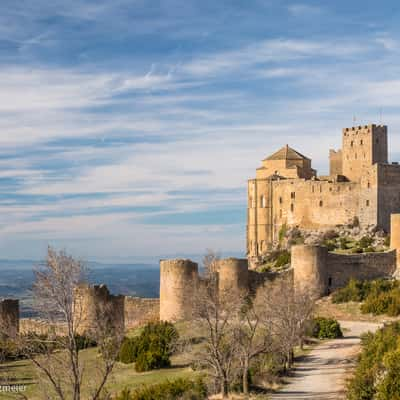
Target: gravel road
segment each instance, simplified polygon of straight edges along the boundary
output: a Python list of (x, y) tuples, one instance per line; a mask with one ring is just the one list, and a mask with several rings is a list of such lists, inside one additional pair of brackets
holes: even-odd
[(307, 400), (311, 399), (316, 400), (338, 400), (343, 399), (344, 383), (355, 355), (359, 349), (360, 335), (365, 332), (370, 331), (375, 331), (380, 325), (376, 323), (349, 321), (340, 321), (342, 328), (345, 328), (344, 338), (327, 341), (320, 344), (316, 347), (296, 365), (293, 371), (293, 377), (289, 379), (289, 383), (283, 386), (280, 391), (270, 396), (272, 400)]

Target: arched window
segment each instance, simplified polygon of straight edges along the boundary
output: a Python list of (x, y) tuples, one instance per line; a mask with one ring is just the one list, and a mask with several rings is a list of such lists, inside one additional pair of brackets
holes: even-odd
[(352, 146), (350, 147), (353, 147), (354, 142), (352, 140), (350, 145)]
[(279, 203), (282, 204), (283, 200), (282, 201), (282, 197), (279, 197)]
[(369, 200), (366, 200), (366, 206), (368, 207), (370, 204)]
[(323, 207), (323, 202), (321, 199), (319, 202), (319, 206), (322, 207)]
[(370, 182), (368, 182), (367, 185), (368, 188), (370, 188)]
[(290, 207), (292, 213), (294, 210), (294, 206), (292, 203)]

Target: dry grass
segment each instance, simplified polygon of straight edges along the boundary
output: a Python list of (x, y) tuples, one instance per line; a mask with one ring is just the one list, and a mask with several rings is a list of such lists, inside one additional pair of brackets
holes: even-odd
[[(172, 367), (164, 369), (141, 373), (137, 373), (134, 368), (134, 364), (129, 364), (117, 363), (110, 377), (106, 388), (109, 393), (115, 394), (121, 391), (125, 388), (134, 389), (142, 385), (153, 384), (160, 383), (167, 380), (173, 380), (178, 378), (195, 377), (199, 373), (193, 371), (187, 366), (182, 365), (182, 355), (172, 358)], [(24, 394), (30, 400), (38, 400), (43, 398), (35, 369), (30, 360), (22, 360), (0, 364), (0, 376), (5, 377), (5, 372), (9, 378), (8, 381), (14, 384), (24, 384), (28, 387)], [(90, 393), (91, 388), (99, 377), (97, 373), (99, 362), (99, 355), (96, 348), (81, 351), (81, 357), (85, 364), (86, 375), (84, 377), (83, 398)], [(14, 394), (9, 394), (0, 393), (0, 399), (17, 399), (21, 398)]]
[(328, 296), (321, 299), (317, 302), (316, 315), (318, 316), (337, 319), (338, 320), (374, 322), (380, 323), (400, 319), (397, 317), (389, 317), (384, 315), (380, 315), (366, 314), (361, 313), (360, 307), (361, 303), (355, 302), (349, 302), (337, 304), (332, 303), (332, 296)]

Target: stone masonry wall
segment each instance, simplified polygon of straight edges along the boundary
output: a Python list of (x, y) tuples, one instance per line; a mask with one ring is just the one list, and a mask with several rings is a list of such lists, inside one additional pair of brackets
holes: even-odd
[(125, 330), (141, 326), (146, 324), (146, 323), (159, 320), (160, 306), (160, 300), (157, 298), (148, 298), (130, 297), (126, 296), (125, 299), (124, 311), (125, 313)]
[(328, 253), (326, 269), (329, 289), (333, 290), (337, 288), (345, 286), (351, 278), (362, 280), (370, 280), (378, 278), (387, 277), (391, 276), (396, 271), (396, 250), (391, 251), (376, 253), (350, 254), (343, 255), (345, 254)]
[(14, 299), (4, 299), (0, 301), (0, 335), (5, 335), (10, 337), (14, 337), (18, 335), (19, 329), (19, 301)]
[(323, 246), (298, 245), (292, 247), (292, 259), (291, 263), (294, 271), (294, 280), (295, 286), (306, 287), (310, 290), (314, 290), (320, 295), (326, 294), (338, 288), (345, 286), (351, 278), (362, 280), (369, 280), (387, 277), (392, 277), (396, 270), (396, 250), (384, 252), (355, 254), (341, 254), (330, 252)]
[(38, 335), (53, 334), (58, 336), (62, 336), (66, 335), (67, 331), (66, 324), (64, 323), (50, 323), (48, 320), (29, 318), (21, 318), (20, 321), (20, 333), (23, 334), (33, 333)]

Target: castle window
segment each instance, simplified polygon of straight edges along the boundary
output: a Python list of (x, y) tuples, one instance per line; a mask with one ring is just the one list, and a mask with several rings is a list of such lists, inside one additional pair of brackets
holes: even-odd
[(295, 199), (295, 192), (291, 192), (291, 198), (294, 199)]
[(294, 206), (292, 203), (290, 207), (292, 213), (294, 210)]
[(322, 184), (320, 187), (320, 192), (322, 192)]
[(279, 197), (279, 203), (282, 204), (283, 200), (282, 202), (282, 197)]
[(370, 182), (368, 182), (367, 185), (368, 188), (370, 188)]
[(319, 206), (322, 207), (323, 207), (323, 202), (321, 199), (319, 202)]
[(328, 286), (331, 287), (332, 285), (332, 277), (329, 277), (328, 280)]
[(370, 204), (369, 200), (366, 200), (366, 206), (368, 207)]
[(266, 206), (266, 200), (265, 196), (261, 196), (260, 198), (261, 208), (265, 208)]
[(360, 143), (360, 145), (363, 145), (363, 140), (361, 138)]
[(353, 147), (354, 142), (352, 140), (351, 143), (351, 147)]

